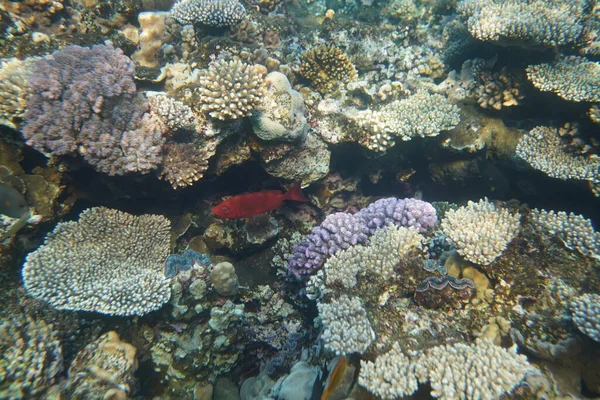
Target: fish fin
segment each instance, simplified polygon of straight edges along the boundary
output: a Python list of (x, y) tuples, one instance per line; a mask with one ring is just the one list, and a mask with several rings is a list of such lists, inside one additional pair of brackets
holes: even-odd
[(309, 202), (310, 200), (306, 198), (302, 192), (301, 186), (301, 182), (297, 182), (291, 189), (284, 194), (284, 200), (287, 200), (303, 202)]

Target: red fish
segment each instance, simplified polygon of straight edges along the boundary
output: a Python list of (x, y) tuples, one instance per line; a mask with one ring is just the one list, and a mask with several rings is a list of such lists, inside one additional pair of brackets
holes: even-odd
[(303, 195), (300, 185), (299, 181), (286, 194), (279, 190), (268, 190), (244, 194), (232, 197), (222, 202), (213, 208), (213, 212), (219, 217), (227, 219), (241, 219), (268, 212), (279, 208), (285, 200), (304, 202), (310, 201)]

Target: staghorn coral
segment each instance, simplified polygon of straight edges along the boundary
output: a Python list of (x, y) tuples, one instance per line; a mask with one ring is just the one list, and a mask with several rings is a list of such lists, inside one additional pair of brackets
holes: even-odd
[(216, 143), (213, 141), (205, 142), (183, 143), (167, 143), (165, 146), (165, 153), (160, 178), (167, 181), (172, 185), (173, 189), (190, 186), (199, 180), (203, 178), (205, 173), (209, 166), (209, 159), (216, 153)]
[(456, 247), (458, 252), (467, 260), (480, 265), (488, 265), (503, 253), (508, 243), (518, 234), (520, 223), (520, 213), (511, 214), (506, 208), (499, 209), (492, 203), (488, 202), (487, 199), (482, 199), (477, 203), (470, 201), (466, 205), (455, 210), (447, 211), (441, 223), (442, 230), (447, 236), (447, 240), (451, 241)]
[(57, 309), (94, 311), (107, 314), (124, 315), (142, 315), (159, 308), (170, 298), (169, 281), (164, 277), (163, 270), (165, 261), (169, 252), (170, 224), (166, 218), (156, 215), (135, 216), (103, 207), (89, 208), (81, 213), (78, 222), (60, 222), (46, 238), (43, 245), (27, 256), (22, 271), (24, 285), (29, 295), (46, 302)]
[(67, 398), (75, 400), (96, 399), (127, 399), (134, 388), (135, 378), (134, 374), (137, 369), (136, 348), (131, 344), (121, 341), (118, 334), (113, 331), (109, 331), (87, 346), (79, 352), (69, 367), (67, 384), (64, 393)]
[(258, 107), (264, 94), (264, 67), (249, 65), (238, 60), (230, 61), (219, 60), (212, 63), (207, 70), (202, 71), (199, 78), (200, 86), (197, 90), (199, 94), (201, 103), (201, 110), (207, 112), (211, 117), (221, 120), (230, 120), (251, 115), (251, 111)]
[(600, 258), (600, 234), (593, 229), (592, 222), (580, 215), (572, 213), (559, 212), (533, 209), (530, 215), (536, 229), (545, 233), (558, 236), (567, 248), (576, 250), (584, 255), (596, 258)]
[(590, 61), (583, 57), (573, 56), (569, 56), (560, 59), (551, 64), (546, 63), (528, 66), (526, 70), (528, 79), (532, 82), (535, 87), (544, 92), (549, 91), (553, 92), (565, 100), (577, 102), (600, 102), (600, 63)]
[(435, 347), (428, 350), (417, 360), (415, 370), (420, 383), (430, 382), (432, 390), (431, 395), (436, 398), (445, 399), (494, 399), (510, 392), (523, 382), (527, 375), (537, 372), (535, 368), (529, 363), (524, 355), (517, 354), (516, 345), (508, 350), (495, 345), (491, 341), (483, 339), (476, 339), (474, 343), (469, 345), (458, 343)]
[(561, 140), (561, 136), (573, 136), (572, 132), (573, 128), (568, 127), (556, 128), (540, 126), (534, 128), (521, 138), (518, 143), (515, 153), (532, 167), (543, 172), (551, 177), (564, 180), (574, 179), (579, 180), (584, 180), (593, 183), (600, 183), (600, 161), (593, 158), (582, 155), (577, 155)]
[(573, 321), (579, 330), (586, 335), (597, 342), (600, 342), (600, 295), (588, 293), (572, 299), (569, 303), (569, 308), (573, 317)]
[(412, 359), (405, 355), (397, 341), (388, 352), (379, 356), (374, 362), (362, 360), (360, 362), (361, 366), (357, 384), (364, 387), (370, 392), (379, 398), (385, 400), (390, 400), (403, 398), (415, 392), (418, 387), (418, 382), (415, 373), (415, 364)]
[(163, 140), (162, 136), (163, 126), (156, 118), (147, 113), (148, 105), (142, 95), (136, 95), (136, 88), (133, 80), (134, 72), (134, 63), (119, 50), (110, 46), (98, 45), (88, 48), (72, 45), (54, 53), (50, 57), (39, 60), (32, 67), (32, 73), (29, 79), (29, 90), (33, 94), (29, 97), (23, 134), (29, 145), (41, 151), (61, 155), (77, 152), (99, 171), (112, 175), (121, 175), (132, 172), (145, 173), (157, 167), (161, 161)]
[(332, 299), (330, 303), (319, 303), (317, 306), (325, 328), (322, 335), (326, 348), (332, 351), (337, 355), (343, 355), (350, 354), (355, 352), (362, 353), (366, 350), (375, 338), (375, 334), (366, 315), (366, 312), (362, 305), (360, 298), (343, 295), (338, 299)]
[(326, 45), (314, 48), (303, 53), (300, 58), (301, 59), (300, 70), (301, 75), (310, 81), (317, 91), (322, 92), (328, 92), (334, 90), (340, 82), (348, 82), (356, 79), (357, 75), (356, 69), (345, 53), (340, 49), (332, 45)]
[(225, 27), (235, 25), (245, 17), (246, 11), (243, 5), (236, 0), (180, 0), (171, 7), (170, 14), (175, 20), (181, 24), (194, 24), (198, 23), (209, 26), (218, 27)]
[(398, 137), (405, 141), (410, 140), (414, 137), (427, 137), (436, 136), (442, 131), (454, 128), (460, 122), (460, 111), (458, 107), (449, 103), (444, 96), (437, 94), (432, 94), (422, 91), (403, 100), (398, 100), (388, 104), (377, 110), (364, 110), (356, 112), (351, 118), (360, 129), (359, 138), (359, 143), (370, 150), (383, 152), (394, 145), (394, 137)]
[(28, 315), (8, 319), (0, 319), (0, 387), (0, 398), (6, 399), (39, 398), (54, 384), (63, 367), (63, 360), (61, 346), (53, 327), (42, 320)]
[(579, 0), (461, 0), (456, 8), (466, 21), (467, 28), (473, 37), (483, 41), (489, 41), (504, 44), (515, 44), (525, 46), (537, 45), (550, 47), (561, 46), (576, 42), (584, 30), (582, 22), (587, 2)]

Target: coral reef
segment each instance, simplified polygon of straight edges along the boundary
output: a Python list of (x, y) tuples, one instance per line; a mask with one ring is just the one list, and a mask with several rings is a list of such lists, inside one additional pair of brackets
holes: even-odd
[(582, 332), (595, 341), (600, 342), (600, 295), (594, 294), (585, 294), (572, 300), (569, 305), (570, 310), (573, 315), (573, 321), (581, 332)]
[(583, 31), (583, 20), (586, 4), (583, 0), (561, 0), (557, 1), (537, 0), (523, 2), (518, 0), (463, 0), (458, 3), (457, 10), (465, 20), (469, 31), (476, 39), (504, 44), (515, 44), (523, 46), (537, 45), (553, 47), (574, 43), (578, 40)]
[(179, 0), (173, 6), (170, 11), (170, 15), (178, 22), (182, 24), (195, 24), (197, 23), (209, 26), (218, 27), (225, 27), (234, 25), (243, 19), (246, 14), (244, 6), (236, 0)]
[(16, 128), (16, 119), (21, 118), (25, 113), (27, 104), (27, 100), (29, 93), (28, 81), (32, 73), (31, 66), (38, 59), (34, 58), (30, 58), (23, 61), (15, 58), (4, 60), (0, 65), (0, 123), (11, 127)]
[(426, 92), (420, 92), (406, 99), (393, 102), (376, 111), (372, 110), (364, 110), (356, 112), (351, 118), (361, 130), (359, 134), (359, 143), (369, 149), (375, 151), (383, 152), (394, 145), (394, 136), (406, 141), (418, 136), (425, 137), (436, 136), (442, 131), (454, 128), (460, 122), (460, 112), (457, 106), (451, 104), (442, 96), (438, 94), (430, 94)]
[(199, 79), (200, 85), (198, 89), (202, 111), (207, 112), (211, 117), (221, 120), (229, 120), (251, 115), (251, 111), (259, 107), (264, 91), (264, 67), (249, 65), (238, 60), (226, 62), (222, 60), (211, 63), (207, 70), (202, 71)]
[(565, 100), (577, 102), (600, 102), (600, 63), (590, 61), (585, 58), (576, 56), (571, 56), (560, 59), (551, 64), (546, 63), (537, 65), (531, 65), (526, 69), (527, 77), (538, 90), (545, 92), (553, 92)]
[(210, 281), (217, 292), (218, 293), (223, 296), (233, 296), (238, 292), (239, 284), (234, 265), (228, 262), (222, 262), (215, 265), (214, 266), (209, 276), (210, 277)]
[(216, 152), (216, 142), (177, 143), (168, 142), (164, 147), (165, 153), (162, 166), (160, 173), (160, 178), (169, 182), (174, 189), (193, 185), (198, 180), (202, 179), (209, 166), (209, 160)]
[(156, 215), (135, 216), (111, 209), (96, 207), (82, 212), (78, 222), (62, 222), (47, 236), (44, 245), (28, 255), (22, 270), (24, 285), (30, 295), (46, 302), (58, 309), (94, 311), (107, 314), (126, 315), (143, 315), (162, 306), (170, 297), (169, 281), (163, 275), (164, 264), (169, 252), (169, 222), (166, 218)]
[(33, 398), (41, 398), (50, 387), (58, 382), (58, 378), (63, 368), (63, 359), (61, 347), (54, 328), (43, 320), (27, 315), (10, 319), (0, 318), (0, 350), (3, 354), (0, 358), (0, 397), (8, 399)]
[(303, 137), (307, 132), (309, 127), (308, 122), (305, 116), (305, 107), (304, 100), (298, 91), (293, 90), (286, 76), (279, 72), (275, 71), (270, 73), (265, 77), (266, 89), (260, 106), (252, 114), (251, 119), (254, 133), (260, 138), (268, 141), (272, 140), (293, 141)]
[(340, 49), (334, 46), (320, 46), (304, 52), (301, 57), (300, 74), (310, 81), (317, 91), (322, 92), (328, 92), (334, 89), (341, 82), (348, 82), (356, 79), (357, 75), (356, 69), (345, 53)]
[(351, 298), (343, 294), (339, 299), (334, 299), (329, 303), (318, 303), (319, 314), (322, 319), (325, 329), (322, 335), (326, 348), (338, 355), (350, 354), (355, 352), (362, 353), (368, 348), (375, 338), (375, 333), (371, 327), (360, 299), (356, 297)]
[(125, 399), (135, 390), (135, 372), (138, 366), (136, 355), (136, 348), (132, 345), (121, 340), (116, 332), (110, 330), (80, 351), (70, 365), (68, 372), (68, 379), (63, 393), (67, 398), (74, 399), (106, 398), (111, 399)]
[(520, 225), (520, 213), (511, 213), (505, 208), (498, 209), (494, 204), (482, 199), (477, 203), (469, 201), (467, 205), (458, 209), (448, 211), (441, 223), (441, 227), (448, 238), (456, 247), (458, 252), (466, 259), (474, 263), (482, 265), (488, 265), (501, 255), (510, 241), (517, 235)]
[(577, 154), (564, 142), (562, 138), (571, 134), (569, 131), (577, 129), (567, 126), (556, 129), (551, 127), (540, 126), (534, 128), (521, 138), (518, 143), (516, 150), (516, 154), (534, 168), (541, 171), (554, 178), (565, 180), (573, 179), (587, 181), (593, 183), (600, 183), (600, 161), (592, 157)]
[(147, 102), (136, 93), (133, 62), (120, 51), (104, 44), (91, 47), (69, 46), (55, 53), (50, 57), (39, 60), (31, 67), (32, 71), (29, 80), (29, 89), (32, 94), (29, 98), (24, 120), (23, 134), (28, 144), (41, 151), (57, 155), (63, 155), (76, 152), (98, 170), (113, 175), (120, 175), (132, 172), (146, 173), (158, 166), (162, 159), (162, 126), (156, 119), (147, 113)]

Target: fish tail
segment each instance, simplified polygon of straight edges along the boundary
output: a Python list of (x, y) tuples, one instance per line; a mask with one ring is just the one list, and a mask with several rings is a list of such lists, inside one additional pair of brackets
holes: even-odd
[(301, 182), (297, 182), (289, 191), (284, 194), (284, 200), (287, 200), (303, 202), (309, 202), (310, 200), (306, 198), (302, 192), (301, 187)]

